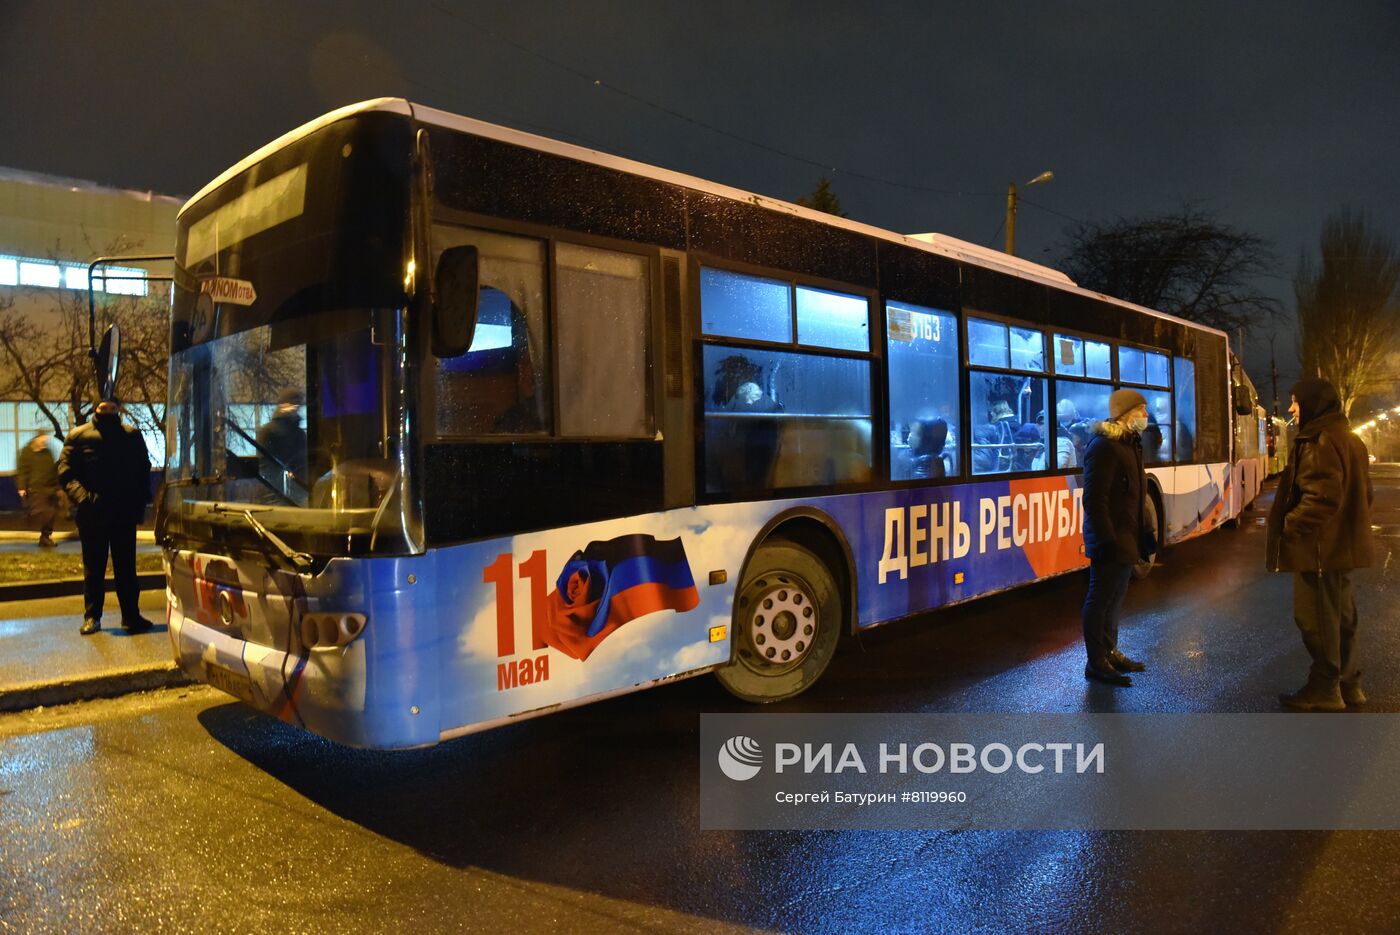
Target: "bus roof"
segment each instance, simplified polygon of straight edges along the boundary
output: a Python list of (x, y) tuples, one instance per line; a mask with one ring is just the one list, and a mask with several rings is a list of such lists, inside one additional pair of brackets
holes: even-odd
[(776, 211), (1001, 272), (1114, 304), (1120, 307), (1227, 337), (1226, 332), (1081, 287), (1060, 271), (943, 234), (933, 233), (905, 235), (765, 196), (595, 150), (436, 109), (399, 98), (378, 98), (338, 108), (283, 135), (231, 166), (187, 201), (178, 213), (182, 214), (206, 195), (267, 156), (328, 125), (353, 114), (371, 111), (384, 111), (411, 116), (421, 122), (596, 165)]

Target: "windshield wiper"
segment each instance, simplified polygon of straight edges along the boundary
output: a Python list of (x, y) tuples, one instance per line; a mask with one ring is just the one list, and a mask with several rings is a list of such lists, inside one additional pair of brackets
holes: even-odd
[(291, 570), (303, 574), (310, 571), (314, 563), (313, 558), (309, 553), (295, 551), (284, 541), (269, 530), (253, 515), (253, 510), (241, 507), (235, 507), (216, 502), (211, 508), (212, 512), (237, 514), (244, 517), (254, 531), (280, 557), (291, 566)]

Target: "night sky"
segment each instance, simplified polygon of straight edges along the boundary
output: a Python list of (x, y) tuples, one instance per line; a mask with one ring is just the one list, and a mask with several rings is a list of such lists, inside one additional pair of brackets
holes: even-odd
[[(96, 3), (0, 1), (0, 165), (185, 196), (265, 142), (337, 105), (390, 94), (793, 201), (827, 174), (851, 218), (901, 232), (937, 231), (999, 247), (1007, 184), (1053, 169), (1055, 180), (1025, 191), (1018, 223), (1018, 254), (1049, 262), (1070, 218), (1095, 221), (1174, 210), (1187, 201), (1274, 243), (1278, 275), (1264, 283), (1292, 309), (1291, 279), (1301, 249), (1314, 249), (1323, 219), (1344, 204), (1367, 209), (1382, 228), (1400, 239), (1400, 7), (1394, 0), (1332, 2), (1015, 3), (657, 2), (270, 2), (266, 0)], [(1246, 356), (1267, 400), (1268, 339), (1261, 331)], [(1298, 372), (1290, 324), (1276, 341), (1281, 374), (1288, 381)]]

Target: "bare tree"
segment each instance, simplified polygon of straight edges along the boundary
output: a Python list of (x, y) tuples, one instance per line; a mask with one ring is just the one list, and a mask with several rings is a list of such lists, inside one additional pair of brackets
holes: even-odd
[(1081, 223), (1067, 229), (1060, 250), (1060, 268), (1083, 287), (1233, 333), (1272, 322), (1280, 311), (1280, 302), (1257, 287), (1257, 278), (1272, 271), (1275, 259), (1265, 240), (1224, 223), (1188, 204), (1175, 213), (1143, 218), (1122, 218), (1102, 224)]
[(1345, 415), (1362, 394), (1384, 388), (1380, 385), (1398, 378), (1392, 358), (1400, 349), (1400, 249), (1392, 238), (1377, 229), (1366, 214), (1344, 208), (1327, 218), (1320, 237), (1320, 264), (1303, 254), (1294, 284), (1300, 333), (1300, 349), (1304, 372), (1326, 378), (1337, 388)]
[[(0, 310), (0, 392), (11, 398), (20, 397), (36, 403), (59, 439), (65, 435), (65, 414), (74, 426), (87, 420), (95, 381), (89, 345), (87, 291), (62, 288), (34, 288), (22, 291), (23, 302), (8, 301)], [(168, 330), (168, 288), (153, 282), (146, 296), (96, 294), (98, 330), (117, 322), (122, 330), (122, 363), (117, 390), (133, 422), (146, 429), (159, 427), (165, 399), (169, 353)], [(132, 244), (117, 243), (100, 252), (110, 255), (134, 249)], [(66, 414), (52, 404), (61, 400), (69, 407)]]

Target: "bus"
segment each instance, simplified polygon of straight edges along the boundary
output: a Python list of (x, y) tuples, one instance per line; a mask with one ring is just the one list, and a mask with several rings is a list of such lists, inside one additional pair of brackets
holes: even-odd
[(1269, 416), (1267, 447), (1268, 476), (1272, 477), (1281, 474), (1287, 464), (1290, 445), (1289, 427), (1287, 421), (1277, 416)]
[(1259, 402), (1256, 388), (1240, 360), (1231, 353), (1232, 376), (1233, 466), (1232, 481), (1236, 488), (1234, 495), (1236, 501), (1246, 506), (1253, 501), (1262, 487), (1263, 482), (1270, 474), (1269, 415)]
[(636, 162), (392, 98), (333, 111), (265, 146), (215, 178), (178, 213), (165, 476), (156, 517), (167, 572), (169, 637), (180, 668), (263, 711), (344, 745), (411, 748), (706, 672), (747, 701), (785, 700), (810, 687), (826, 668), (842, 635), (1084, 568), (1080, 462), (1113, 389), (1130, 385), (1149, 401), (1147, 509), (1164, 545), (1199, 537), (1237, 515), (1255, 486), (1241, 483), (1228, 335), (1080, 288), (1059, 272), (937, 234), (906, 236)]

